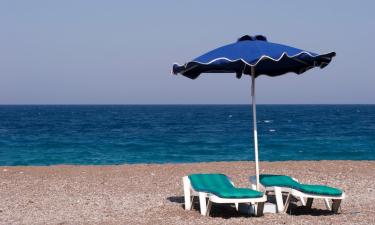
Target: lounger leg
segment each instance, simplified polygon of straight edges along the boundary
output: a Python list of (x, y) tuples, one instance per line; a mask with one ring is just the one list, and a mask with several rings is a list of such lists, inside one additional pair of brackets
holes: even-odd
[(275, 187), (274, 190), (276, 199), (277, 207), (277, 212), (283, 212), (284, 210), (283, 196), (282, 195), (281, 188), (279, 187)]
[(304, 198), (305, 197), (300, 197), (301, 202), (303, 206), (306, 206), (306, 202)]
[(239, 203), (235, 203), (235, 206), (237, 213), (239, 209)]
[(212, 207), (212, 202), (209, 200), (208, 199), (207, 207), (206, 216), (209, 216), (210, 215), (211, 205)]
[(331, 207), (330, 203), (328, 198), (324, 198), (325, 205), (327, 209), (331, 211), (332, 210)]
[(207, 212), (206, 199), (206, 193), (200, 192), (199, 191), (199, 195), (200, 209), (201, 215), (204, 215), (205, 216)]
[(332, 209), (331, 209), (333, 213), (338, 213), (338, 210), (341, 203), (341, 199), (333, 199), (332, 202)]
[(187, 177), (183, 177), (184, 194), (185, 208), (185, 210), (191, 210), (192, 204), (192, 198), (190, 188), (190, 182)]
[(191, 196), (191, 204), (190, 211), (193, 206), (194, 202), (194, 197), (196, 196), (192, 195)]
[(264, 204), (264, 202), (258, 202), (256, 205), (256, 209), (255, 216), (258, 217), (263, 216)]
[(306, 206), (307, 208), (311, 208), (313, 203), (313, 200), (315, 199), (311, 198), (307, 198)]
[(283, 213), (286, 213), (288, 209), (289, 205), (291, 201), (291, 194), (288, 194), (287, 197), (284, 207), (284, 209)]

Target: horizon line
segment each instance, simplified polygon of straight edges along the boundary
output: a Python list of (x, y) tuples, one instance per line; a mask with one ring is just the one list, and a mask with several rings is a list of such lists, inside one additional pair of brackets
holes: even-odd
[[(138, 106), (159, 106), (180, 105), (182, 106), (187, 105), (185, 106), (194, 105), (209, 105), (207, 106), (213, 105), (211, 106), (220, 105), (252, 105), (252, 103), (24, 103), (8, 104), (4, 104), (0, 103), (0, 106)], [(255, 105), (375, 105), (375, 103), (258, 103)]]

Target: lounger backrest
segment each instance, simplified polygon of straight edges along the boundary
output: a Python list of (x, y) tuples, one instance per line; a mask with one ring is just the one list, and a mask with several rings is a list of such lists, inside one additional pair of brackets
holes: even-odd
[(336, 196), (341, 196), (343, 192), (339, 189), (323, 185), (302, 184), (292, 179), (291, 177), (283, 175), (275, 175), (263, 174), (261, 175), (260, 176), (260, 182), (263, 186), (267, 187), (271, 187), (275, 186), (280, 187), (285, 187), (295, 189), (301, 191), (305, 193), (321, 195)]
[(277, 175), (261, 174), (259, 178), (262, 185), (266, 187), (274, 186), (283, 187), (296, 188), (300, 187), (300, 183), (299, 183), (291, 178), (291, 177), (283, 175)]
[(227, 176), (223, 174), (193, 174), (188, 176), (190, 181), (193, 188), (197, 191), (205, 192), (213, 189), (214, 188), (234, 188), (234, 187)]

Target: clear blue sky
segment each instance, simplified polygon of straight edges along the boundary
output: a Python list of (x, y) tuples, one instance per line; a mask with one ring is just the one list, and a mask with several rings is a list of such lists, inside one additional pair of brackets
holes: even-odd
[(96, 1), (92, 0), (34, 1), (3, 0), (0, 5), (0, 104), (122, 104), (227, 103), (250, 103), (250, 79), (246, 76), (238, 81), (233, 74), (217, 74), (202, 76), (196, 80), (170, 75), (172, 62), (183, 63), (209, 50), (234, 41), (244, 34), (263, 34), (272, 42), (282, 43), (319, 53), (337, 51), (337, 56), (331, 64), (323, 70), (315, 69), (300, 76), (289, 74), (275, 78), (262, 76), (257, 79), (257, 94), (259, 103), (375, 103), (374, 45), (375, 25), (374, 1), (278, 1), (177, 1), (173, 0), (145, 1)]

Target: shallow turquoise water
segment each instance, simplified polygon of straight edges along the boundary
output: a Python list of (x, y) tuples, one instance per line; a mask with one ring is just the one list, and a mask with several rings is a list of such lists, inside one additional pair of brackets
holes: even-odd
[[(0, 106), (0, 165), (40, 165), (63, 164), (105, 164), (191, 162), (214, 161), (253, 160), (251, 105), (145, 105), (141, 106), (125, 105), (83, 106), (77, 105), (67, 106)], [(261, 105), (257, 107), (260, 160), (267, 161), (292, 160), (320, 160), (324, 159), (335, 160), (375, 160), (375, 105)]]

